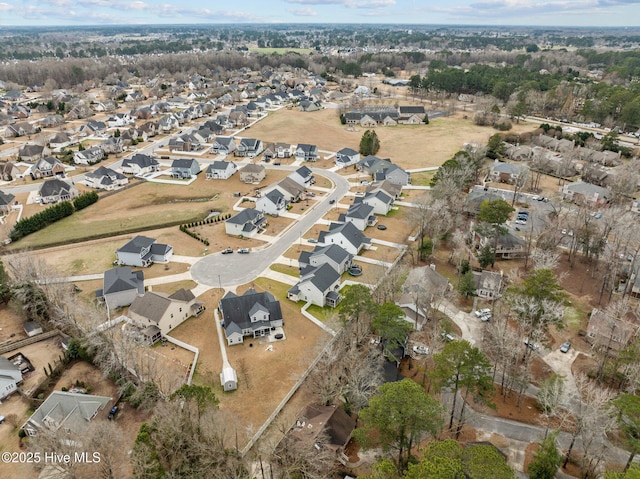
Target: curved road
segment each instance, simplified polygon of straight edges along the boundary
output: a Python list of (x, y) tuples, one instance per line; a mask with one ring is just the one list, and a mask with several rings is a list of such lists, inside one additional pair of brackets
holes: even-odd
[[(304, 234), (322, 218), (331, 207), (330, 200), (338, 200), (344, 196), (349, 189), (349, 183), (345, 178), (331, 171), (312, 168), (313, 174), (321, 174), (332, 180), (335, 186), (332, 192), (302, 217), (288, 230), (267, 247), (259, 251), (253, 251), (248, 255), (223, 255), (219, 253), (209, 255), (204, 257), (192, 266), (190, 271), (193, 278), (196, 282), (213, 287), (228, 287), (251, 282), (267, 268), (292, 245), (299, 241), (302, 235)], [(299, 167), (280, 167), (284, 169), (296, 169)]]

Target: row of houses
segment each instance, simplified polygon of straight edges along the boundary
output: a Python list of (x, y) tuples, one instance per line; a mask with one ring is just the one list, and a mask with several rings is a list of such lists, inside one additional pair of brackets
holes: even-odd
[(418, 124), (423, 123), (427, 114), (424, 106), (398, 106), (398, 108), (381, 106), (377, 107), (374, 106), (357, 110), (347, 111), (344, 115), (347, 124), (352, 126), (359, 125), (365, 128), (370, 128), (378, 126), (392, 126), (400, 124)]

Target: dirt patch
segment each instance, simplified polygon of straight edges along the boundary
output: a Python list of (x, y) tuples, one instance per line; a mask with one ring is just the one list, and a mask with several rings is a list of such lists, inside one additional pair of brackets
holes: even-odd
[(7, 342), (13, 342), (27, 337), (27, 336), (23, 328), (25, 322), (21, 315), (5, 304), (0, 306), (0, 346)]

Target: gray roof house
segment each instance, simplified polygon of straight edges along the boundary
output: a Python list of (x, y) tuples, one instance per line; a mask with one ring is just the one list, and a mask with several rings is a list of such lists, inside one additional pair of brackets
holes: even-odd
[(366, 193), (371, 193), (379, 191), (382, 191), (393, 198), (396, 199), (400, 198), (402, 193), (402, 186), (397, 184), (392, 183), (386, 179), (382, 181), (373, 183), (366, 188)]
[(173, 247), (169, 245), (157, 243), (156, 239), (143, 236), (136, 236), (116, 251), (117, 260), (118, 264), (123, 265), (142, 267), (147, 267), (154, 263), (164, 263), (168, 262), (173, 254)]
[(145, 291), (144, 284), (144, 276), (143, 271), (132, 271), (131, 267), (126, 266), (105, 270), (103, 278), (103, 288), (96, 291), (96, 297), (100, 300), (105, 302), (109, 310), (116, 308), (130, 305), (138, 295), (142, 295)]
[(302, 166), (294, 172), (287, 176), (296, 182), (303, 187), (306, 188), (310, 186), (315, 183), (315, 179), (312, 171), (306, 166)]
[(88, 165), (92, 165), (99, 162), (106, 157), (105, 152), (101, 145), (97, 145), (82, 151), (78, 151), (73, 153), (74, 164)]
[(322, 307), (326, 306), (335, 307), (340, 302), (341, 296), (338, 292), (340, 285), (340, 274), (329, 263), (325, 263), (317, 267), (310, 266), (301, 271), (301, 277), (297, 284), (287, 291), (287, 298), (295, 302), (304, 301)]
[(473, 271), (473, 278), (476, 290), (476, 295), (481, 298), (489, 300), (498, 299), (501, 295), (501, 290), (503, 279), (503, 275), (502, 271), (498, 272), (494, 272), (484, 270), (480, 272)]
[(261, 140), (253, 138), (242, 138), (238, 147), (234, 152), (234, 156), (239, 156), (253, 158), (259, 155), (263, 149), (263, 144)]
[(608, 203), (612, 196), (610, 190), (603, 187), (580, 181), (572, 183), (569, 183), (563, 186), (560, 191), (564, 200), (571, 201), (575, 203), (583, 203), (590, 204), (594, 206), (600, 206)]
[(517, 181), (519, 177), (527, 172), (528, 168), (527, 165), (502, 162), (495, 160), (493, 164), (489, 168), (489, 176), (491, 180), (495, 182), (510, 183)]
[(372, 155), (370, 155), (358, 161), (357, 167), (360, 171), (364, 171), (371, 175), (374, 181), (382, 181), (387, 180), (392, 183), (398, 185), (405, 186), (411, 183), (410, 174), (387, 159), (381, 159)]
[(356, 164), (360, 161), (360, 153), (350, 148), (343, 148), (336, 153), (335, 160), (336, 165), (341, 167), (345, 167), (350, 166)]
[(351, 223), (331, 223), (328, 231), (322, 231), (319, 235), (318, 242), (325, 245), (332, 244), (337, 244), (351, 254), (356, 255), (364, 248), (368, 249), (371, 239), (367, 237)]
[(43, 157), (47, 154), (46, 148), (42, 145), (30, 144), (26, 144), (25, 146), (19, 149), (18, 154), (19, 158), (23, 161), (30, 162), (34, 162)]
[(7, 193), (0, 191), (0, 212), (4, 213), (8, 213), (10, 211), (14, 201), (15, 200), (15, 196), (13, 194)]
[(85, 174), (85, 184), (90, 187), (110, 191), (122, 186), (126, 185), (129, 181), (128, 177), (110, 168), (102, 166), (93, 171)]
[(368, 193), (363, 197), (356, 197), (353, 203), (357, 203), (361, 202), (372, 207), (373, 209), (373, 213), (381, 215), (387, 215), (392, 208), (394, 202), (394, 198), (381, 189)]
[(171, 177), (176, 178), (184, 179), (194, 177), (200, 173), (200, 166), (196, 159), (176, 159), (172, 161), (171, 170)]
[(289, 202), (286, 199), (283, 193), (278, 189), (273, 189), (262, 195), (256, 201), (256, 209), (266, 214), (274, 216), (279, 216), (282, 212), (286, 211), (286, 208)]
[(308, 266), (317, 267), (325, 263), (330, 265), (336, 271), (341, 274), (347, 271), (351, 265), (353, 257), (354, 256), (341, 247), (334, 244), (326, 246), (318, 245), (311, 251), (301, 251), (298, 260), (300, 270), (305, 270)]
[(236, 151), (238, 147), (233, 137), (216, 137), (216, 138), (211, 147), (211, 152), (215, 154), (223, 154), (228, 155)]
[(318, 149), (316, 145), (306, 144), (298, 144), (295, 153), (296, 158), (305, 161), (310, 161), (315, 162), (318, 158)]
[(248, 208), (241, 211), (232, 217), (225, 221), (225, 227), (226, 233), (233, 236), (252, 237), (256, 235), (266, 227), (266, 219), (263, 212), (252, 208)]
[(137, 296), (129, 308), (128, 316), (138, 327), (145, 328), (151, 326), (155, 326), (159, 328), (162, 335), (166, 336), (169, 332), (178, 326), (188, 318), (199, 315), (205, 309), (203, 303), (197, 300), (190, 290), (181, 289), (168, 296), (162, 293), (148, 291), (141, 296)]
[(158, 171), (160, 166), (158, 161), (154, 158), (150, 156), (142, 154), (135, 154), (133, 157), (124, 159), (122, 163), (122, 169), (123, 173), (132, 174), (138, 176), (146, 175), (152, 172)]
[(4, 399), (17, 390), (17, 386), (23, 381), (22, 373), (19, 367), (6, 358), (0, 356), (0, 400)]
[(243, 294), (239, 296), (231, 292), (226, 293), (219, 304), (219, 309), (222, 315), (226, 338), (229, 345), (239, 344), (243, 343), (245, 337), (257, 338), (271, 334), (277, 328), (281, 328), (284, 323), (280, 304), (273, 295), (267, 292), (258, 293), (253, 289), (249, 289)]
[(595, 349), (600, 350), (619, 351), (625, 348), (633, 337), (637, 335), (639, 329), (638, 325), (626, 320), (612, 318), (603, 311), (594, 308), (591, 313), (587, 327), (585, 339), (593, 345)]
[(57, 158), (51, 157), (45, 157), (38, 160), (37, 161), (30, 170), (31, 179), (38, 179), (56, 176), (61, 177), (65, 177), (65, 167)]
[(42, 204), (49, 204), (56, 203), (60, 201), (68, 201), (79, 195), (79, 193), (75, 186), (71, 185), (60, 179), (56, 178), (52, 178), (44, 181), (41, 185), (39, 191)]
[(373, 213), (374, 207), (362, 202), (358, 202), (351, 205), (346, 213), (339, 215), (338, 221), (352, 223), (358, 230), (363, 231), (365, 230), (367, 226), (373, 226), (377, 221), (377, 219)]
[(237, 165), (233, 162), (221, 161), (216, 160), (207, 167), (206, 172), (206, 179), (227, 179), (229, 178), (238, 171)]
[(29, 436), (35, 436), (38, 430), (46, 428), (51, 431), (56, 431), (61, 428), (76, 437), (81, 437), (86, 431), (91, 420), (95, 418), (101, 410), (105, 408), (112, 398), (85, 394), (59, 391), (54, 391), (31, 416), (22, 427)]

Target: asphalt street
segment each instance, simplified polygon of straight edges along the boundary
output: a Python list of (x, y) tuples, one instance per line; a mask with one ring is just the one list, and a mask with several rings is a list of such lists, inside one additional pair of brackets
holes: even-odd
[(206, 256), (191, 267), (192, 278), (199, 283), (214, 287), (228, 287), (253, 281), (293, 244), (300, 241), (302, 236), (321, 219), (332, 206), (331, 200), (337, 201), (345, 195), (349, 189), (349, 182), (337, 173), (321, 169), (317, 170), (312, 168), (315, 174), (322, 174), (332, 180), (335, 185), (334, 190), (302, 217), (289, 229), (282, 234), (267, 248), (242, 255), (236, 253), (228, 255), (217, 253)]

